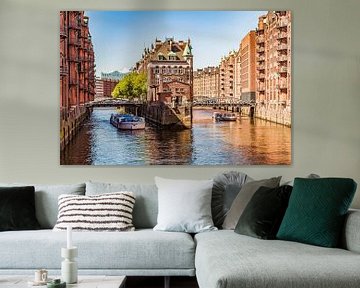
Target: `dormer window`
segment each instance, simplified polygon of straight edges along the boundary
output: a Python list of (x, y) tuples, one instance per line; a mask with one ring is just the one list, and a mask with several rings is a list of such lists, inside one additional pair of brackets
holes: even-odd
[(172, 51), (171, 50), (168, 54), (169, 60), (172, 61), (176, 61), (177, 60), (177, 56), (176, 53), (175, 53)]
[(158, 54), (158, 59), (159, 61), (163, 61), (167, 59), (165, 57), (161, 52), (159, 53)]

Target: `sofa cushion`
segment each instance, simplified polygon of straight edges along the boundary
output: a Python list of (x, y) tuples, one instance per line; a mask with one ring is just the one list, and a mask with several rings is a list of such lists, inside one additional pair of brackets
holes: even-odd
[(360, 232), (359, 234), (360, 228), (360, 210), (351, 209), (347, 213), (341, 240), (342, 247), (348, 250), (355, 252), (360, 253)]
[(190, 180), (168, 179), (159, 177), (155, 177), (155, 181), (158, 188), (158, 193), (159, 211), (157, 219), (157, 224), (154, 228), (154, 230), (183, 232), (194, 233), (202, 232), (217, 229), (213, 224), (211, 213), (211, 203), (213, 180)]
[(17, 183), (15, 184), (4, 183), (0, 183), (0, 186), (35, 186), (35, 201), (36, 215), (37, 219), (40, 224), (41, 228), (46, 229), (52, 229), (55, 225), (57, 220), (58, 212), (58, 198), (61, 194), (84, 195), (85, 193), (85, 184), (74, 184), (52, 185), (41, 185), (25, 184), (27, 185)]
[[(165, 269), (194, 269), (194, 261), (195, 245), (191, 236), (185, 233), (171, 232), (160, 232), (148, 229), (129, 232), (72, 232), (73, 245), (78, 247), (78, 255), (77, 260), (79, 270), (94, 270), (98, 269), (139, 270), (144, 269), (148, 270)], [(38, 230), (32, 231), (1, 232), (0, 240), (0, 269), (29, 269), (34, 270), (40, 267), (45, 267), (50, 270), (55, 269), (60, 269), (62, 259), (60, 253), (62, 247), (66, 247), (66, 231)]]
[(197, 246), (196, 251), (195, 264), (197, 280), (200, 288), (262, 288), (266, 287), (287, 288), (303, 288), (307, 287), (316, 288), (350, 288), (357, 287), (360, 282), (359, 264), (360, 260), (360, 254), (341, 249), (319, 247), (295, 242), (275, 240), (263, 240), (237, 234), (230, 230), (221, 230), (212, 232), (197, 234), (195, 240)]
[(252, 181), (247, 183), (243, 185), (240, 191), (237, 195), (232, 204), (230, 209), (227, 214), (224, 220), (223, 227), (225, 229), (230, 229), (234, 230), (237, 223), (242, 213), (252, 197), (258, 189), (262, 186), (272, 188), (278, 187), (281, 179), (281, 177), (272, 177), (274, 178)]
[(23, 230), (39, 229), (40, 226), (36, 218), (35, 211), (34, 186), (28, 186), (26, 187), (0, 187), (0, 231)]
[[(314, 179), (321, 178), (318, 174), (312, 173), (310, 175), (309, 173), (306, 177), (302, 177), (305, 178)], [(285, 185), (294, 186), (294, 182), (295, 178), (293, 178), (293, 179), (282, 183), (280, 184)]]
[(157, 188), (155, 184), (132, 184), (110, 183), (90, 182), (86, 182), (86, 195), (96, 195), (106, 193), (122, 191), (129, 191), (134, 193), (136, 200), (133, 212), (133, 223), (136, 229), (147, 228), (152, 228), (156, 225), (157, 221), (158, 205), (158, 195)]
[(263, 239), (275, 239), (277, 233), (284, 215), (287, 208), (290, 195), (292, 190), (292, 186), (286, 185), (280, 187), (274, 188), (260, 187), (253, 196), (242, 214), (236, 226), (235, 231), (236, 233)]
[(344, 178), (321, 178), (315, 179), (295, 178), (294, 186), (285, 215), (277, 235), (278, 239), (300, 242), (315, 245), (327, 247), (337, 247), (339, 243), (344, 221), (349, 207), (354, 196), (356, 188), (356, 184), (352, 179)]
[(215, 176), (212, 191), (212, 201), (211, 205), (212, 209), (212, 215), (214, 224), (217, 228), (221, 228), (225, 218), (233, 202), (240, 190), (243, 185), (253, 179), (244, 173), (235, 171), (226, 171), (228, 172), (221, 173)]
[(134, 227), (132, 221), (132, 213), (135, 201), (135, 198), (132, 192), (120, 192), (108, 193), (99, 195), (87, 196), (70, 195), (64, 194), (59, 197), (59, 213), (57, 223), (54, 228), (55, 231), (67, 230), (69, 224), (74, 231), (119, 231), (133, 231)]

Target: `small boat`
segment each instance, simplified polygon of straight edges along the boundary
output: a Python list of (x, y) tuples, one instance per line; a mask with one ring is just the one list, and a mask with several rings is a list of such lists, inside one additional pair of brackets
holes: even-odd
[(220, 112), (214, 112), (212, 118), (216, 120), (216, 121), (220, 121), (221, 117), (222, 117), (222, 113)]
[(212, 118), (213, 118), (217, 121), (236, 121), (237, 119), (236, 113), (228, 113), (214, 112)]
[(145, 129), (145, 120), (143, 117), (135, 116), (131, 114), (112, 114), (110, 119), (110, 123), (115, 127), (122, 130), (140, 130)]
[(237, 117), (235, 113), (224, 113), (221, 118), (221, 121), (236, 121), (237, 119)]

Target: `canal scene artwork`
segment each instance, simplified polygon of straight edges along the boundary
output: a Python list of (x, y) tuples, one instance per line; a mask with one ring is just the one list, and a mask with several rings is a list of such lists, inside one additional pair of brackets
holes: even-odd
[(125, 165), (129, 166), (170, 165), (290, 165), (292, 160), (292, 63), (292, 36), (291, 27), (292, 15), (290, 11), (60, 11), (60, 165)]

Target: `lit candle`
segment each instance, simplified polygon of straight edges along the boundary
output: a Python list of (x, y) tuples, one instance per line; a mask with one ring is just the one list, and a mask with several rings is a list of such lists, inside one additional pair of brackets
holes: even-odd
[(72, 226), (68, 225), (70, 226), (67, 226), (67, 247), (68, 249), (72, 248)]

